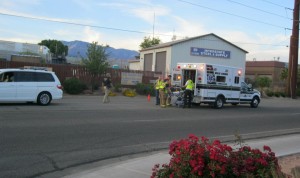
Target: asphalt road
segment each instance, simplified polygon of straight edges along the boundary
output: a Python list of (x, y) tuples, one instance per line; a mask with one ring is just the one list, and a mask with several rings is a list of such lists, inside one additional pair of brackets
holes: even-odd
[(74, 96), (66, 95), (63, 100), (55, 101), (50, 105), (45, 107), (29, 104), (0, 104), (0, 177), (46, 177), (52, 173), (62, 171), (66, 169), (111, 158), (145, 152), (149, 152), (161, 149), (166, 149), (171, 141), (186, 137), (192, 133), (198, 136), (205, 136), (210, 138), (231, 139), (235, 133), (239, 133), (244, 138), (258, 137), (270, 134), (277, 134), (299, 132), (300, 126), (300, 100), (294, 100), (286, 98), (272, 99), (263, 99), (258, 108), (254, 109), (246, 105), (231, 106), (227, 105), (222, 109), (212, 109), (206, 105), (196, 106), (190, 109), (185, 109), (173, 107), (164, 109), (154, 105), (154, 97), (149, 103), (146, 96), (140, 96), (132, 98), (120, 96), (110, 98), (112, 103), (102, 104), (102, 96)]

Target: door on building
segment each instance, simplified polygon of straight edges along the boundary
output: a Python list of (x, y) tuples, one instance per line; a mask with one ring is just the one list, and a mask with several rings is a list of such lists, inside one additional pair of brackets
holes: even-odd
[(162, 52), (160, 52), (156, 53), (156, 59), (155, 72), (162, 72), (162, 75), (165, 76), (169, 75), (170, 74), (166, 74), (166, 51)]
[(153, 63), (152, 60), (153, 62), (153, 53), (149, 53), (151, 54), (145, 54), (144, 57), (144, 71), (152, 71), (152, 67)]

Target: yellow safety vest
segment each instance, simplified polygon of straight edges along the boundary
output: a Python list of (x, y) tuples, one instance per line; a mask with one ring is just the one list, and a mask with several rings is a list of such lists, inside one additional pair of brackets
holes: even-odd
[(156, 80), (155, 87), (155, 89), (159, 90), (157, 89), (159, 89), (162, 82), (161, 80)]
[(161, 82), (159, 86), (159, 89), (164, 89), (165, 87), (165, 83), (163, 82)]
[(191, 90), (193, 90), (194, 86), (194, 84), (192, 80), (188, 80), (187, 83), (186, 89)]

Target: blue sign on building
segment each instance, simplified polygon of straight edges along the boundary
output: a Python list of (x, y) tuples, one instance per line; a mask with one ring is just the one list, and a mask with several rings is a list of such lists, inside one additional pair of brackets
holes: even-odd
[(213, 49), (207, 49), (203, 48), (191, 47), (191, 49), (190, 54), (194, 56), (201, 56), (216, 57), (221, 58), (230, 59), (230, 51), (221, 50)]

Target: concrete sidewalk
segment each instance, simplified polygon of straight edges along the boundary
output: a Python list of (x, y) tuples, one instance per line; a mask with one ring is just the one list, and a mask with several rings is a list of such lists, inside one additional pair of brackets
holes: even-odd
[[(125, 178), (149, 178), (151, 175), (153, 166), (156, 164), (160, 164), (169, 163), (170, 157), (167, 150), (159, 152), (153, 153), (150, 155), (141, 155), (140, 157), (124, 160), (116, 161), (112, 161), (116, 163), (109, 163), (106, 165), (97, 167), (97, 164), (90, 165), (90, 167), (80, 168), (73, 169), (68, 176), (65, 176), (65, 178), (116, 178), (120, 177)], [(283, 157), (294, 154), (300, 153), (300, 134), (293, 134), (291, 135), (285, 135), (273, 137), (267, 137), (262, 139), (246, 140), (244, 144), (248, 145), (252, 148), (257, 148), (261, 150), (264, 145), (270, 146), (270, 147), (277, 157)], [(293, 164), (300, 166), (300, 157), (299, 159), (295, 159)], [(229, 143), (232, 147), (234, 145)]]

